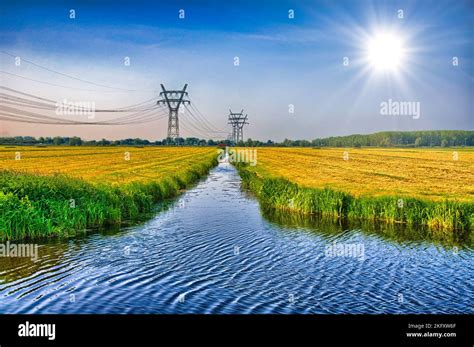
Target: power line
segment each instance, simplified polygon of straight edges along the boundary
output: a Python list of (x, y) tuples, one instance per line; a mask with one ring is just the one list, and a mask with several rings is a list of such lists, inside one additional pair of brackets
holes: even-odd
[(187, 132), (191, 134), (189, 135), (195, 136), (199, 138), (201, 137), (202, 139), (203, 135), (201, 134), (200, 134), (194, 130), (193, 130), (189, 128), (183, 123), (181, 123), (182, 128), (187, 131)]
[(220, 130), (214, 127), (211, 122), (207, 120), (207, 119), (199, 109), (194, 101), (190, 98), (191, 103), (190, 106), (197, 114), (198, 118), (199, 116), (205, 124), (206, 123), (208, 127), (209, 128), (215, 132), (226, 133), (226, 131)]
[[(196, 125), (191, 122), (187, 123), (183, 123), (187, 125), (188, 125), (194, 129), (193, 131), (201, 137), (208, 138), (212, 137), (210, 134), (197, 127)], [(187, 114), (183, 114), (183, 118), (184, 117), (186, 121), (187, 119)]]
[(38, 120), (30, 119), (18, 119), (17, 115), (5, 113), (6, 112), (0, 112), (0, 119), (6, 121), (11, 121), (23, 123), (41, 124), (56, 125), (105, 125), (116, 126), (134, 124), (141, 124), (154, 122), (162, 118), (158, 117), (158, 118), (154, 117), (149, 119), (145, 119), (138, 122), (128, 123), (110, 123), (88, 122), (62, 123), (54, 123), (47, 121)]
[[(29, 64), (37, 67), (44, 70), (75, 80), (85, 83), (104, 88), (112, 89), (122, 91), (132, 92), (136, 91), (140, 91), (140, 90), (134, 89), (128, 89), (105, 85), (70, 75), (51, 69), (24, 58), (20, 57), (21, 61), (23, 61)], [(20, 56), (14, 55), (5, 51), (0, 51), (0, 53), (1, 53), (14, 58), (18, 58)], [(141, 90), (141, 91), (152, 92), (155, 90)]]
[[(217, 136), (222, 136), (217, 134), (220, 134), (214, 131), (210, 131), (207, 129), (202, 127), (196, 120), (192, 113), (190, 112), (186, 112), (182, 115), (185, 116), (185, 120), (189, 120), (188, 124), (194, 128), (201, 135), (199, 136), (203, 136), (206, 138), (216, 139)], [(190, 111), (188, 110), (190, 109), (186, 108), (187, 111)]]
[[(0, 86), (4, 90), (15, 95), (0, 93), (2, 116), (4, 120), (28, 122), (32, 123), (36, 121), (41, 124), (70, 124), (111, 125), (130, 124), (161, 119), (164, 115), (158, 110), (158, 118), (155, 108), (149, 105), (154, 99), (146, 100), (136, 104), (112, 109), (92, 109), (88, 107), (84, 107), (77, 103), (67, 103), (66, 100), (62, 103), (36, 95), (27, 93), (11, 88)], [(207, 119), (200, 110), (187, 99), (186, 84), (183, 90), (167, 90), (161, 85), (162, 91), (159, 95), (163, 98), (157, 102), (158, 106), (167, 104), (169, 113), (168, 124), (168, 137), (179, 137), (179, 126), (178, 113), (180, 105), (190, 104), (190, 108), (186, 107), (189, 116), (193, 120), (188, 124), (202, 134), (225, 133), (227, 132), (216, 129)], [(58, 106), (69, 110), (106, 113), (127, 113), (126, 116), (100, 122), (82, 122), (52, 117), (20, 109), (24, 108), (48, 111), (58, 110)], [(114, 91), (129, 92), (142, 91), (150, 92), (154, 90), (143, 90), (122, 88), (98, 83), (87, 79), (81, 78), (58, 71), (2, 50), (0, 53), (16, 59), (49, 72), (74, 80), (102, 88), (113, 89)], [(100, 91), (78, 88), (37, 79), (1, 70), (0, 73), (38, 83), (64, 88), (93, 92), (112, 92), (110, 91)]]
[[(94, 124), (103, 125), (107, 124), (111, 125), (116, 124), (132, 124), (135, 122), (142, 122), (152, 120), (148, 115), (153, 111), (160, 110), (154, 105), (148, 108), (138, 109), (138, 106), (143, 105), (151, 101), (151, 99), (134, 105), (129, 106), (129, 109), (103, 110), (95, 110), (91, 108), (77, 107), (76, 111), (86, 111), (88, 115), (97, 112), (125, 112), (129, 114), (124, 117), (117, 118), (100, 122), (80, 122), (49, 116), (20, 109), (17, 107), (35, 108), (50, 111), (57, 110), (58, 103), (53, 107), (54, 101), (46, 98), (41, 97), (14, 89), (6, 87), (0, 87), (5, 90), (11, 92), (21, 95), (27, 96), (27, 98), (1, 93), (0, 94), (0, 99), (2, 103), (1, 107), (4, 112), (7, 110), (8, 114), (3, 114), (8, 117), (3, 119), (14, 121), (24, 121), (41, 120), (42, 124)], [(7, 106), (4, 104), (9, 104), (18, 108)], [(31, 100), (32, 99), (40, 100), (39, 101)]]
[[(187, 112), (183, 113), (185, 121), (184, 128), (191, 133), (197, 133), (198, 137), (213, 138), (216, 133), (227, 133), (223, 131), (216, 130), (200, 111), (197, 107), (188, 106), (191, 102), (187, 99), (186, 84), (184, 90), (166, 90), (162, 84), (163, 93), (160, 93), (161, 98), (156, 104), (152, 103), (154, 98), (148, 99), (135, 104), (112, 109), (93, 109), (72, 103), (71, 109), (66, 101), (62, 104), (48, 98), (4, 86), (0, 86), (4, 93), (0, 92), (0, 120), (37, 124), (64, 125), (118, 125), (139, 124), (153, 122), (168, 117), (168, 137), (179, 137), (179, 131), (178, 114), (180, 105), (184, 105)], [(96, 112), (107, 113), (125, 113), (125, 116), (99, 121), (83, 121), (61, 118), (44, 114), (38, 112), (48, 112), (55, 111), (57, 116), (59, 106), (64, 106), (63, 112), (85, 112), (90, 115)], [(161, 106), (167, 105), (167, 109)], [(36, 112), (30, 110), (37, 110)]]
[(48, 110), (56, 110), (64, 108), (69, 109), (73, 108), (74, 110), (81, 111), (103, 113), (127, 113), (139, 111), (147, 111), (153, 109), (155, 105), (149, 105), (151, 106), (146, 108), (140, 109), (136, 108), (132, 109), (115, 110), (103, 109), (94, 109), (91, 107), (84, 107), (79, 105), (64, 103), (58, 103), (54, 106), (46, 103), (33, 102), (29, 100), (21, 98), (16, 98), (9, 96), (3, 95), (0, 92), (0, 100), (2, 100), (2, 103), (10, 104), (22, 107), (37, 109)]
[[(35, 95), (19, 91), (18, 90), (2, 86), (0, 88), (8, 91), (14, 93), (26, 96), (30, 98), (36, 99), (41, 101), (35, 101), (20, 97), (6, 94), (4, 93), (0, 93), (0, 97), (6, 98), (11, 100), (14, 99), (19, 102), (22, 101), (31, 105), (44, 106), (48, 106), (56, 108), (61, 104), (56, 101)], [(137, 107), (145, 105), (153, 101), (155, 99), (148, 99), (150, 100), (143, 101), (137, 104), (130, 105), (119, 108), (113, 109), (96, 109), (95, 112), (123, 112), (138, 111)], [(142, 109), (147, 111), (149, 109)], [(81, 108), (79, 105), (77, 108)]]
[(197, 123), (202, 129), (210, 133), (227, 133), (227, 131), (225, 131), (215, 130), (206, 125), (191, 109), (185, 106), (186, 110), (190, 113), (189, 114)]
[(27, 123), (49, 124), (54, 125), (119, 125), (138, 124), (152, 122), (166, 117), (166, 115), (160, 114), (156, 115), (151, 111), (145, 112), (133, 119), (121, 120), (123, 119), (108, 120), (99, 122), (95, 121), (76, 121), (53, 117), (25, 111), (6, 106), (0, 106), (0, 115), (5, 116), (0, 118), (4, 120)]
[(209, 132), (214, 132), (204, 125), (203, 124), (193, 113), (189, 108), (185, 106), (186, 111), (188, 111), (188, 115), (196, 122), (196, 126), (200, 128), (204, 131)]
[[(0, 69), (0, 73), (1, 73), (19, 78), (30, 81), (42, 84), (58, 87), (63, 88), (80, 91), (91, 92), (109, 93), (126, 92), (144, 92), (146, 91), (138, 90), (98, 90), (79, 88), (69, 86), (40, 80), (31, 78), (13, 73), (1, 70)], [(149, 92), (155, 92), (150, 90)]]
[[(11, 88), (0, 86), (5, 91), (19, 95), (26, 96), (26, 98), (9, 94), (0, 93), (0, 99), (2, 103), (0, 107), (3, 116), (2, 119), (9, 121), (32, 123), (36, 122), (40, 124), (85, 125), (114, 125), (137, 124), (154, 121), (163, 117), (162, 110), (152, 104), (150, 107), (140, 109), (137, 107), (143, 107), (154, 99), (146, 100), (136, 104), (123, 107), (120, 109), (103, 109), (95, 110), (91, 108), (75, 107), (75, 111), (86, 111), (88, 115), (98, 112), (117, 112), (130, 113), (126, 116), (100, 122), (92, 121), (77, 121), (54, 117), (25, 110), (19, 108), (31, 108), (48, 111), (57, 110), (61, 105), (53, 100), (27, 93)], [(161, 111), (157, 115), (153, 114), (156, 110)]]

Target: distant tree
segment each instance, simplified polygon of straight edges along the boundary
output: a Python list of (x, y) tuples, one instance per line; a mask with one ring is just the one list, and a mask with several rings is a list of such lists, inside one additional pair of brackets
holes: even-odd
[(384, 147), (388, 147), (391, 146), (391, 142), (389, 138), (387, 137), (386, 137), (382, 139), (380, 143), (380, 146)]
[[(315, 139), (310, 142), (306, 140), (297, 139), (297, 140), (286, 139), (280, 143), (269, 140), (265, 142), (257, 140), (248, 139), (244, 142), (240, 142), (235, 145), (242, 146), (282, 146), (289, 147), (296, 146), (333, 147), (386, 146), (408, 147), (433, 146), (474, 146), (474, 131), (446, 130), (440, 130), (438, 131), (418, 131), (404, 132), (400, 131), (386, 132), (381, 132), (365, 135), (356, 134), (345, 136), (321, 138)], [(129, 146), (140, 145), (149, 145), (158, 146), (162, 145), (211, 146), (215, 146), (217, 143), (229, 146), (234, 145), (231, 140), (223, 140), (217, 141), (200, 139), (195, 137), (191, 137), (184, 139), (165, 139), (152, 142), (146, 139), (134, 138), (130, 138), (112, 141), (104, 139), (99, 141), (93, 140), (85, 141), (76, 136), (74, 137), (40, 137), (37, 139), (30, 136), (17, 136), (13, 137), (6, 137), (0, 138), (1, 144), (16, 145), (31, 145), (42, 143), (49, 145), (63, 145), (61, 144), (96, 146), (117, 145)]]
[(54, 137), (53, 142), (54, 145), (61, 145), (63, 143), (63, 139), (60, 137)]
[(69, 143), (69, 145), (74, 146), (81, 146), (82, 144), (82, 139), (79, 137), (73, 136), (75, 137), (70, 138)]
[(181, 146), (185, 144), (185, 139), (184, 139), (180, 137), (179, 137), (175, 139), (175, 145), (177, 145)]
[(163, 141), (164, 144), (167, 145), (174, 145), (175, 143), (174, 144), (174, 139), (169, 137), (164, 140)]

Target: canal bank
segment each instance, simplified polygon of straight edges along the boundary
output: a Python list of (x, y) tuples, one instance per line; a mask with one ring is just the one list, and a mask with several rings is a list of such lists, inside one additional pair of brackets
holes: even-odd
[[(473, 296), (471, 280), (473, 269), (473, 250), (468, 246), (449, 247), (424, 240), (394, 240), (361, 229), (319, 225), (310, 226), (268, 217), (260, 208), (258, 201), (248, 192), (242, 189), (239, 175), (230, 164), (221, 163), (204, 179), (175, 200), (169, 207), (143, 224), (96, 233), (66, 240), (48, 240), (38, 246), (38, 259), (0, 258), (0, 312), (5, 313), (314, 313), (474, 313), (472, 306)], [(353, 244), (364, 251), (364, 258), (361, 254), (337, 253), (338, 245), (344, 249)], [(335, 245), (337, 252), (328, 253), (328, 247)]]

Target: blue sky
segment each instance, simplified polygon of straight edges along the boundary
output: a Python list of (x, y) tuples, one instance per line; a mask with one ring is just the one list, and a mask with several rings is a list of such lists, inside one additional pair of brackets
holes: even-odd
[[(198, 1), (105, 1), (101, 2), (43, 1), (9, 1), (1, 3), (0, 40), (1, 50), (64, 73), (99, 83), (139, 91), (128, 93), (106, 90), (53, 74), (31, 65), (15, 66), (13, 58), (0, 54), (3, 71), (89, 91), (60, 88), (0, 74), (3, 85), (57, 100), (94, 100), (98, 107), (118, 107), (156, 97), (161, 82), (170, 88), (178, 88), (188, 82), (191, 99), (218, 129), (230, 130), (227, 121), (228, 109), (245, 109), (251, 123), (245, 131), (245, 137), (276, 140), (320, 137), (387, 130), (474, 129), (473, 76), (473, 24), (474, 1), (468, 1)], [(32, 126), (19, 123), (3, 123), (0, 128), (2, 134), (43, 136), (78, 135), (87, 138), (113, 138), (136, 137), (160, 139), (166, 136), (165, 120), (154, 123), (122, 127)], [(399, 34), (407, 51), (399, 69), (386, 73), (374, 72), (366, 58), (365, 47), (372, 36), (387, 29)], [(388, 100), (420, 102), (420, 118), (380, 115), (380, 103)], [(69, 18), (69, 9), (77, 11), (75, 20)], [(179, 9), (185, 9), (185, 19), (178, 19)], [(123, 57), (130, 57), (131, 66), (124, 66)], [(294, 9), (295, 19), (288, 18), (288, 9)], [(459, 58), (459, 66), (451, 65), (454, 56)], [(349, 57), (349, 66), (343, 66), (343, 57)], [(234, 57), (239, 57), (240, 65), (234, 66)], [(199, 135), (182, 130), (184, 136)], [(401, 8), (404, 19), (396, 17)], [(289, 104), (294, 105), (294, 113), (289, 112)]]

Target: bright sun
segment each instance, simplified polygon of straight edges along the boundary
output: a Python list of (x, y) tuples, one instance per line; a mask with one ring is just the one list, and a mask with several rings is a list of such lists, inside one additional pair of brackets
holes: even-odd
[(395, 34), (391, 33), (380, 33), (371, 38), (368, 42), (367, 49), (367, 58), (370, 64), (377, 70), (395, 70), (400, 67), (404, 57), (404, 53), (403, 40)]

